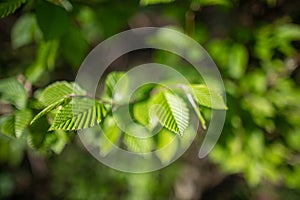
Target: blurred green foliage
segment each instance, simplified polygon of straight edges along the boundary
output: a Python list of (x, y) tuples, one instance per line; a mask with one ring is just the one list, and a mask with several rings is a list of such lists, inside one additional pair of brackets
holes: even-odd
[[(39, 119), (39, 123), (28, 126), (31, 119), (44, 106), (36, 100), (41, 88), (57, 80), (73, 80), (82, 60), (93, 47), (108, 37), (126, 29), (144, 26), (171, 26), (189, 35), (205, 47), (218, 66), (223, 78), (227, 94), (227, 104), (229, 108), (221, 138), (209, 156), (210, 161), (227, 177), (232, 177), (234, 173), (245, 179), (248, 185), (242, 188), (241, 184), (231, 184), (235, 193), (231, 194), (228, 187), (224, 193), (232, 196), (218, 195), (217, 187), (213, 191), (213, 197), (204, 192), (202, 197), (221, 198), (226, 199), (258, 197), (267, 191), (267, 199), (299, 199), (300, 195), (300, 57), (300, 6), (298, 1), (278, 0), (191, 0), (187, 1), (143, 0), (107, 1), (57, 0), (0, 0), (0, 29), (1, 33), (0, 72), (0, 124), (1, 128), (0, 143), (0, 199), (16, 199), (21, 196), (30, 199), (121, 199), (174, 199), (178, 193), (175, 186), (182, 171), (181, 164), (190, 163), (189, 159), (198, 159), (191, 153), (171, 166), (156, 173), (137, 175), (124, 174), (109, 169), (90, 157), (76, 140), (73, 132), (49, 131), (48, 119), (44, 116)], [(132, 63), (126, 61), (113, 64), (111, 70), (125, 70), (137, 63), (142, 63), (150, 57), (152, 61), (172, 66), (194, 82), (201, 82), (187, 62), (167, 52), (158, 51), (131, 57)], [(47, 165), (48, 172), (38, 172), (43, 163)], [(34, 159), (37, 154), (45, 160)], [(212, 183), (202, 187), (215, 187)], [(208, 169), (202, 173), (210, 173)]]

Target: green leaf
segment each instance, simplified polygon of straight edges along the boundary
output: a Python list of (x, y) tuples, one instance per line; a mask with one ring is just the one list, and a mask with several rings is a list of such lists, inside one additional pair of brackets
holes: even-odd
[(147, 101), (142, 101), (144, 102), (140, 102), (133, 105), (133, 114), (135, 119), (141, 124), (145, 126), (148, 126), (150, 121), (149, 116), (149, 102)]
[(92, 127), (99, 123), (103, 120), (106, 115), (106, 110), (104, 106), (101, 102), (88, 98), (74, 97), (70, 102), (61, 108), (55, 116), (54, 121), (49, 130), (77, 130)]
[(13, 115), (12, 115), (5, 117), (5, 118), (1, 125), (1, 132), (6, 135), (13, 137), (15, 137), (15, 116)]
[[(115, 99), (115, 98), (119, 99), (124, 95), (122, 94), (113, 94), (115, 85), (116, 85), (121, 78), (122, 78), (122, 84), (119, 84), (117, 85), (123, 88), (118, 90), (121, 92), (121, 91), (125, 93), (126, 93), (128, 85), (128, 79), (125, 73), (123, 72), (111, 72), (107, 77), (105, 82), (106, 86), (106, 94), (111, 98)], [(124, 79), (123, 77), (124, 75)]]
[(145, 138), (141, 138), (135, 137), (131, 135), (127, 134), (125, 134), (124, 137), (124, 142), (129, 150), (133, 152), (140, 153), (148, 153), (152, 151), (154, 147), (154, 145), (153, 138), (151, 137)]
[(196, 103), (195, 102), (192, 96), (192, 94), (188, 93), (186, 93), (187, 97), (195, 112), (200, 121), (201, 124), (203, 128), (204, 129), (208, 128), (206, 127), (206, 123), (204, 118), (200, 111), (200, 109)]
[(20, 6), (28, 1), (26, 0), (2, 0), (0, 3), (0, 18), (2, 18), (9, 15), (13, 13), (19, 8), (22, 7)]
[(41, 32), (39, 29), (35, 16), (31, 13), (27, 13), (27, 14), (22, 15), (14, 25), (11, 32), (11, 40), (13, 48), (18, 48), (22, 46), (27, 45), (41, 38)]
[(32, 83), (34, 83), (38, 81), (42, 76), (43, 75), (45, 76), (51, 69), (52, 71), (55, 65), (55, 62), (59, 46), (59, 41), (57, 40), (50, 40), (46, 42), (44, 41), (39, 42), (39, 45), (37, 49), (37, 53), (35, 62), (31, 65), (29, 67), (26, 71), (26, 76), (28, 80)]
[(176, 133), (182, 135), (185, 130), (188, 126), (189, 120), (189, 112), (187, 107), (183, 100), (179, 97), (175, 95), (168, 92), (161, 92), (154, 96), (154, 97), (153, 101), (155, 114), (156, 114), (161, 124), (165, 127), (171, 131)]
[[(171, 132), (166, 129), (162, 129), (158, 134), (157, 150), (156, 153), (159, 159), (160, 159), (163, 164), (166, 164), (170, 162), (174, 156), (176, 154), (179, 143), (175, 135)], [(170, 143), (173, 142), (175, 143)]]
[(52, 134), (52, 132), (47, 132), (47, 131), (49, 127), (49, 123), (46, 117), (41, 117), (39, 123), (35, 123), (29, 127), (29, 133), (27, 137), (27, 142), (30, 147), (34, 149), (41, 150), (39, 149), (43, 148), (46, 138), (50, 134)]
[(151, 84), (145, 84), (141, 86), (134, 91), (130, 98), (130, 101), (136, 102), (143, 101), (149, 99), (149, 98), (151, 94), (151, 92), (155, 87), (157, 85), (149, 83)]
[(219, 109), (224, 110), (222, 109), (227, 109), (227, 107), (221, 95), (215, 92), (208, 89), (205, 85), (201, 84), (197, 85), (192, 85), (191, 87), (192, 91), (190, 91), (193, 95), (195, 99), (198, 103), (199, 105), (215, 109)]
[(106, 156), (113, 148), (118, 142), (121, 136), (121, 131), (118, 127), (113, 118), (106, 118), (103, 125), (101, 138), (100, 141), (100, 152), (102, 156)]
[(34, 123), (37, 120), (51, 111), (62, 105), (66, 104), (67, 103), (72, 99), (70, 98), (64, 98), (60, 100), (57, 100), (59, 101), (52, 103), (54, 104), (51, 104), (45, 108), (39, 113), (31, 120), (30, 125)]
[(32, 118), (32, 114), (31, 110), (27, 109), (24, 110), (18, 111), (17, 111), (15, 115), (15, 133), (17, 138), (21, 137), (25, 128), (27, 127), (29, 123)]
[(62, 8), (62, 7), (58, 6), (46, 1), (39, 1), (36, 6), (36, 11), (37, 21), (39, 26), (43, 33), (45, 40), (56, 39), (60, 37), (67, 32), (71, 24), (71, 20), (70, 16), (67, 11)]
[(69, 83), (65, 81), (60, 81), (62, 82), (56, 82), (47, 87), (39, 96), (39, 101), (43, 103), (46, 106), (48, 106), (55, 103), (60, 100), (65, 98), (71, 95), (85, 95), (86, 93), (82, 88), (75, 83)]
[(10, 103), (14, 105), (19, 109), (24, 109), (27, 103), (27, 93), (23, 85), (14, 77), (13, 78), (9, 78), (0, 80), (0, 91), (1, 99)]
[(30, 132), (27, 138), (27, 142), (28, 146), (34, 149), (39, 149), (39, 148), (42, 144), (44, 140), (44, 136), (45, 138), (44, 134), (30, 133), (32, 132)]

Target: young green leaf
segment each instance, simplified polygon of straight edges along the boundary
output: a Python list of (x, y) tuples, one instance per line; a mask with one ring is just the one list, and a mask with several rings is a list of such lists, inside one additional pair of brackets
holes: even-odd
[(27, 142), (28, 146), (29, 146), (34, 149), (40, 149), (43, 144), (44, 140), (45, 140), (46, 134), (42, 133), (44, 134), (38, 134), (37, 132), (31, 133), (33, 132), (29, 132), (29, 134), (27, 138)]
[(85, 95), (86, 93), (82, 88), (75, 83), (69, 83), (65, 81), (59, 81), (61, 82), (56, 82), (47, 87), (39, 96), (38, 100), (46, 106), (48, 106), (55, 103), (60, 100), (65, 98), (71, 95)]
[(71, 101), (61, 108), (55, 116), (54, 121), (49, 130), (77, 130), (92, 127), (99, 123), (103, 120), (106, 115), (106, 110), (104, 106), (101, 102), (92, 99), (86, 98), (74, 97)]
[(21, 134), (22, 136), (24, 130), (28, 125), (32, 118), (32, 114), (31, 110), (27, 109), (19, 111), (17, 111), (15, 115), (15, 133), (17, 138), (21, 137)]
[(124, 72), (111, 72), (107, 77), (105, 82), (106, 88), (106, 93), (109, 97), (114, 99), (114, 96), (122, 96), (122, 94), (113, 94), (114, 90), (114, 88), (120, 79), (122, 78), (122, 84), (118, 85), (121, 87), (122, 87), (122, 91), (125, 92), (127, 91), (128, 83), (128, 79)]
[(156, 114), (161, 124), (168, 129), (173, 132), (182, 135), (186, 128), (187, 128), (189, 121), (189, 112), (187, 107), (183, 100), (179, 97), (169, 92), (161, 92), (154, 96), (153, 102), (155, 114)]
[(100, 152), (102, 156), (106, 156), (113, 148), (119, 140), (121, 136), (121, 131), (118, 127), (113, 118), (106, 118), (103, 125), (102, 132), (103, 132), (100, 137), (101, 137), (100, 144)]
[(179, 143), (177, 139), (175, 134), (171, 132), (166, 129), (162, 129), (158, 134), (157, 150), (156, 153), (158, 157), (164, 165), (170, 162), (174, 156), (176, 154)]
[(10, 103), (14, 105), (19, 109), (24, 109), (27, 103), (27, 93), (23, 85), (14, 77), (11, 78), (9, 78), (0, 80), (0, 93), (1, 99)]
[(195, 99), (198, 103), (199, 105), (207, 107), (214, 109), (218, 109), (222, 110), (227, 109), (227, 107), (221, 95), (215, 92), (208, 89), (205, 85), (201, 84), (197, 85), (192, 85), (191, 87), (192, 91), (190, 91), (193, 95)]
[(145, 126), (148, 126), (150, 121), (149, 120), (149, 102), (147, 101), (142, 101), (144, 102), (140, 102), (133, 105), (133, 114), (135, 119), (141, 124)]
[(30, 125), (34, 123), (37, 120), (51, 111), (62, 105), (64, 105), (70, 101), (72, 99), (70, 98), (64, 98), (62, 99), (57, 101), (51, 104), (45, 108), (40, 112), (31, 120)]
[(154, 144), (153, 139), (152, 137), (145, 138), (141, 138), (135, 137), (131, 135), (127, 134), (125, 134), (124, 137), (124, 142), (129, 150), (133, 152), (140, 153), (149, 153), (154, 148)]

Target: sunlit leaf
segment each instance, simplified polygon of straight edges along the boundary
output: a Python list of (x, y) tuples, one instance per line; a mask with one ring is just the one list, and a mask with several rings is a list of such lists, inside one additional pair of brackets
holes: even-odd
[[(127, 77), (124, 72), (111, 72), (107, 77), (105, 82), (106, 86), (106, 94), (111, 98), (119, 100), (123, 98), (122, 97), (125, 95), (123, 93), (125, 93), (127, 92), (128, 84), (129, 84), (128, 81), (129, 81)], [(121, 95), (121, 93), (114, 93), (115, 87), (118, 82), (122, 77), (122, 84), (118, 84), (118, 87), (123, 87), (118, 89), (118, 92), (123, 92)]]
[(72, 99), (70, 98), (64, 98), (60, 100), (58, 100), (58, 101), (51, 104), (45, 108), (40, 112), (31, 120), (30, 124), (32, 124), (37, 120), (51, 111), (55, 109), (59, 106), (63, 105), (67, 103)]
[(74, 98), (67, 104), (60, 109), (56, 115), (52, 124), (49, 130), (77, 130), (92, 127), (99, 123), (103, 120), (106, 115), (106, 110), (104, 106), (101, 102), (92, 99), (86, 98), (82, 98)]
[(127, 134), (125, 134), (124, 137), (124, 142), (129, 150), (133, 152), (140, 153), (147, 153), (151, 152), (151, 151), (154, 147), (154, 142), (152, 137), (144, 138), (140, 138)]
[(162, 129), (158, 134), (157, 150), (156, 153), (158, 157), (164, 165), (170, 162), (176, 153), (178, 148), (178, 146), (179, 144), (175, 134), (165, 129)]
[(134, 104), (133, 109), (133, 114), (135, 119), (140, 123), (145, 126), (148, 126), (150, 121), (149, 116), (150, 109), (149, 105), (150, 106), (148, 101), (144, 101), (142, 102), (141, 102)]
[(65, 81), (60, 81), (62, 82), (56, 82), (47, 87), (39, 96), (39, 101), (40, 101), (46, 106), (48, 106), (67, 97), (69, 96), (67, 95), (85, 95), (86, 93), (81, 87), (74, 83), (69, 83)]
[(201, 84), (197, 85), (193, 85), (191, 86), (192, 90), (191, 92), (198, 103), (199, 105), (215, 109), (227, 109), (227, 107), (221, 95), (215, 92), (208, 89), (205, 85)]
[(153, 105), (155, 105), (154, 109), (157, 116), (161, 124), (172, 132), (182, 135), (186, 128), (187, 128), (189, 121), (189, 112), (187, 107), (183, 100), (179, 97), (174, 95), (174, 94), (167, 92), (161, 92), (155, 96), (153, 100)]
[(105, 156), (113, 149), (114, 145), (117, 145), (121, 135), (121, 131), (118, 127), (113, 118), (106, 118), (103, 125), (101, 138), (100, 141), (100, 151), (101, 155)]

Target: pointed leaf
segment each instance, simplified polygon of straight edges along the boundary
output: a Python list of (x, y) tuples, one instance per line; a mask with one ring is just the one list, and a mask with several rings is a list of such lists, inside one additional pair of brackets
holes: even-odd
[[(111, 72), (107, 77), (105, 82), (106, 86), (106, 93), (110, 98), (115, 98), (115, 97), (119, 98), (117, 99), (122, 98), (117, 96), (122, 96), (122, 94), (117, 94), (113, 94), (114, 90), (114, 88), (120, 79), (122, 78), (122, 84), (118, 85), (122, 87), (122, 91), (125, 92), (127, 91), (128, 83), (128, 79), (125, 73), (123, 72)], [(121, 91), (120, 89), (119, 91)], [(114, 97), (112, 96), (114, 95)]]
[(22, 136), (24, 130), (29, 124), (32, 118), (32, 114), (31, 110), (27, 109), (19, 111), (17, 111), (15, 115), (15, 133), (17, 138), (21, 137), (21, 134)]
[(70, 95), (85, 95), (86, 93), (82, 88), (75, 83), (69, 83), (65, 81), (60, 81), (62, 82), (56, 82), (47, 87), (40, 95), (39, 97), (39, 101), (40, 101), (46, 106), (48, 106), (69, 96)]
[(40, 118), (53, 110), (62, 105), (64, 105), (70, 101), (72, 99), (70, 98), (64, 98), (60, 100), (58, 100), (58, 101), (51, 104), (45, 108), (40, 112), (31, 120), (30, 125), (34, 123), (34, 122)]
[(186, 128), (187, 128), (189, 121), (189, 112), (187, 107), (183, 100), (179, 97), (172, 94), (168, 92), (161, 92), (155, 96), (153, 100), (153, 104), (156, 105), (154, 108), (156, 114), (161, 124), (168, 129), (173, 132), (182, 135)]
[(78, 98), (73, 98), (70, 102), (61, 108), (56, 115), (54, 119), (54, 121), (49, 130), (77, 130), (92, 127), (99, 123), (103, 120), (106, 115), (106, 110), (104, 106), (101, 102), (93, 100), (94, 99), (76, 97)]
[[(198, 104), (203, 106), (215, 109), (219, 109), (224, 110), (222, 109), (227, 109), (227, 107), (221, 95), (213, 91), (210, 91), (205, 85), (201, 84), (197, 85), (192, 85), (191, 87), (192, 91), (190, 91), (193, 95)], [(213, 100), (213, 104), (212, 102)]]
[(0, 95), (3, 100), (13, 104), (14, 105), (19, 109), (24, 109), (27, 103), (27, 93), (24, 87), (16, 78), (17, 77), (11, 77), (13, 78), (9, 78), (0, 80)]
[(147, 153), (151, 152), (154, 147), (153, 137), (152, 139), (152, 137), (145, 138), (141, 138), (135, 137), (131, 135), (127, 134), (125, 134), (124, 137), (124, 142), (129, 150), (133, 152), (140, 153)]
[(4, 1), (2, 0), (0, 4), (0, 18), (7, 16), (15, 12), (23, 3), (27, 2), (27, 0), (4, 0)]

